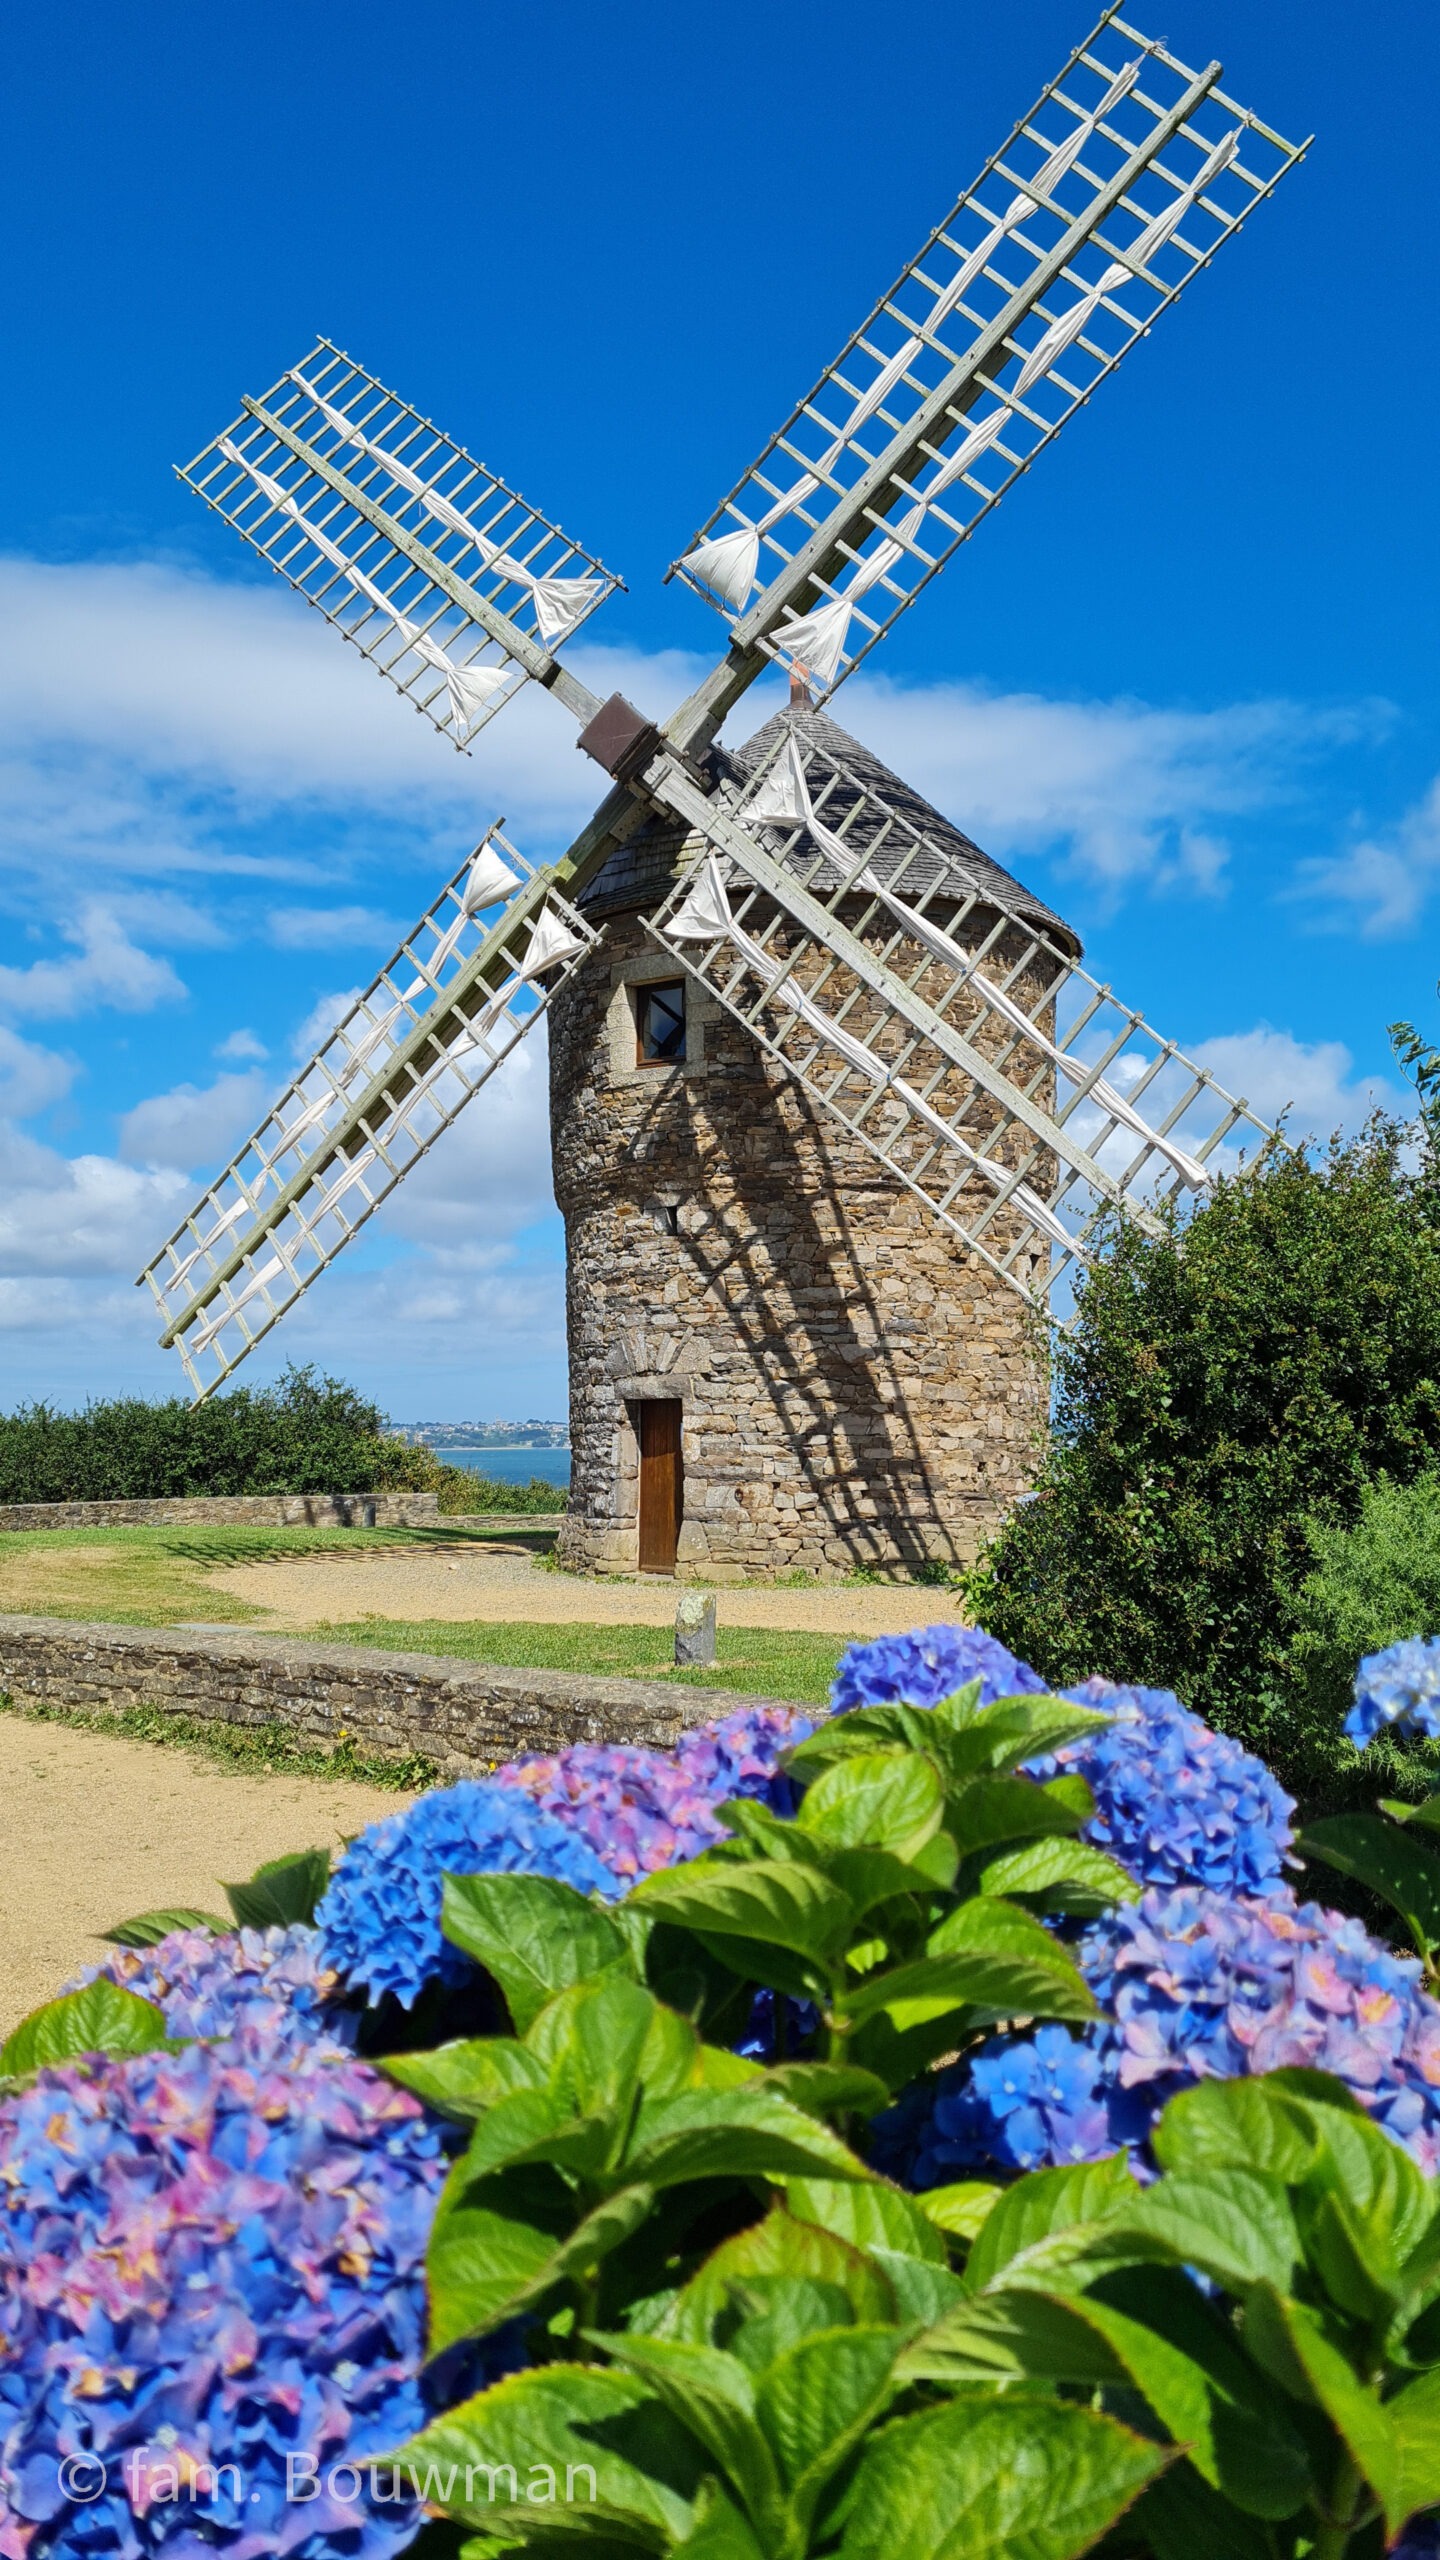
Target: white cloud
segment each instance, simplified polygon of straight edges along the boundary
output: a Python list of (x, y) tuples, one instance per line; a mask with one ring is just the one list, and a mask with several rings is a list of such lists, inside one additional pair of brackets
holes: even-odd
[(355, 904), (321, 908), (288, 907), (271, 909), (268, 919), (269, 938), (280, 948), (292, 950), (323, 949), (360, 943), (389, 952), (403, 930), (379, 910)]
[(212, 1053), (218, 1060), (238, 1062), (267, 1060), (270, 1051), (251, 1029), (241, 1026), (216, 1044)]
[(0, 965), (0, 1008), (30, 1016), (72, 1016), (99, 1005), (136, 1013), (184, 996), (186, 989), (168, 961), (140, 949), (110, 910), (93, 903), (85, 907), (75, 922), (61, 921), (62, 938), (76, 946), (75, 958), (37, 960), (25, 969)]
[(1318, 712), (1285, 700), (1234, 704), (1207, 711), (1165, 710), (1134, 700), (1056, 700), (956, 683), (901, 689), (862, 675), (846, 688), (834, 707), (837, 718), (999, 859), (1056, 851), (1088, 878), (1115, 893), (1137, 884), (1213, 895), (1222, 885), (1229, 854), (1226, 827), (1242, 816), (1295, 800), (1306, 768), (1316, 757), (1386, 724), (1384, 706)]
[(132, 1275), (174, 1225), (189, 1186), (183, 1175), (166, 1169), (137, 1169), (110, 1157), (86, 1153), (70, 1159), (0, 1125), (0, 1277), (51, 1276), (66, 1280), (94, 1274)]
[(26, 1040), (0, 1024), (0, 1119), (21, 1120), (48, 1107), (68, 1093), (77, 1071), (74, 1062)]
[(1343, 853), (1301, 863), (1297, 876), (1297, 895), (1318, 905), (1334, 929), (1357, 931), (1368, 941), (1385, 940), (1412, 931), (1440, 881), (1440, 782), (1440, 777), (1389, 832), (1365, 836)]
[(306, 1059), (313, 1055), (336, 1025), (358, 1000), (363, 990), (357, 986), (349, 989), (324, 993), (319, 996), (292, 1036), (290, 1043), (292, 1055), (297, 1059)]
[(203, 1090), (185, 1082), (168, 1092), (148, 1098), (121, 1116), (119, 1153), (126, 1163), (173, 1168), (180, 1172), (214, 1171), (255, 1125), (269, 1097), (269, 1080), (256, 1068), (247, 1073), (225, 1075)]
[(1377, 1107), (1405, 1112), (1405, 1098), (1381, 1076), (1356, 1076), (1351, 1052), (1340, 1040), (1308, 1043), (1263, 1023), (1247, 1032), (1218, 1036), (1196, 1044), (1193, 1054), (1198, 1063), (1208, 1068), (1231, 1093), (1247, 1100), (1263, 1119), (1275, 1123), (1287, 1112), (1286, 1135), (1294, 1142), (1306, 1137), (1323, 1142), (1337, 1130), (1354, 1131)]

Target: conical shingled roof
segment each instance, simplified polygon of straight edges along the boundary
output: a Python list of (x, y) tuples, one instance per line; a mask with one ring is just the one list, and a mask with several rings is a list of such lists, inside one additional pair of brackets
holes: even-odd
[[(780, 710), (736, 751), (714, 750), (716, 762), (741, 782), (756, 769), (787, 729), (793, 730), (804, 749), (847, 771), (927, 840), (941, 858), (934, 880), (925, 879), (920, 863), (912, 861), (905, 876), (911, 894), (932, 887), (960, 898), (972, 895), (1001, 906), (1050, 933), (1062, 946), (1078, 955), (1082, 947), (1074, 930), (873, 754), (822, 712), (792, 704)], [(657, 905), (672, 883), (687, 833), (683, 822), (657, 816), (645, 822), (624, 846), (617, 848), (581, 896), (580, 906), (593, 917)], [(882, 848), (874, 867), (884, 877), (887, 862)]]

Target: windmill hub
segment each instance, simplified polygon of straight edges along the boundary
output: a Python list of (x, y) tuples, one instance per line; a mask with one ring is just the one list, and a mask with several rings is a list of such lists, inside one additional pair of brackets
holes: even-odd
[[(1101, 1223), (1119, 1213), (1155, 1233), (1166, 1197), (1194, 1197), (1264, 1126), (1086, 972), (1070, 929), (824, 715), (824, 703), (1302, 154), (1273, 130), (1110, 8), (672, 569), (729, 625), (721, 659), (664, 723), (586, 688), (557, 652), (619, 582), (539, 510), (326, 339), (242, 412), (180, 475), (463, 753), (526, 681), (555, 694), (612, 787), (565, 855), (537, 864), (495, 825), (143, 1272), (198, 1396), (230, 1376), (548, 1015), (556, 1186), (567, 1229), (574, 1477), (565, 1553), (601, 1571), (700, 1569), (708, 1579), (962, 1557), (1023, 1481), (1044, 1408), (1043, 1326), (1066, 1322)], [(757, 675), (788, 667), (790, 705), (733, 755), (714, 742)]]

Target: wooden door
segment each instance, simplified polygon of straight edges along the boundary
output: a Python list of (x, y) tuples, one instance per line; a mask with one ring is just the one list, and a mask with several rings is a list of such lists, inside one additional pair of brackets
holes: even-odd
[(636, 1411), (640, 1456), (638, 1570), (668, 1575), (675, 1571), (679, 1533), (683, 1515), (683, 1476), (681, 1434), (682, 1406), (677, 1399), (640, 1401)]

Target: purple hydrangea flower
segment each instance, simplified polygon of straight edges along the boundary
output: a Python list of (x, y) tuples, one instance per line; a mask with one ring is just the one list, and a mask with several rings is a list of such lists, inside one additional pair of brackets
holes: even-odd
[(1440, 1735), (1440, 1636), (1407, 1638), (1361, 1660), (1354, 1680), (1354, 1703), (1343, 1726), (1346, 1734), (1362, 1750), (1383, 1728), (1393, 1725), (1432, 1737)]
[(1113, 1722), (1067, 1745), (1037, 1767), (1048, 1775), (1061, 1766), (1084, 1777), (1095, 1797), (1095, 1811), (1082, 1836), (1112, 1855), (1146, 1887), (1196, 1885), (1235, 1895), (1270, 1894), (1283, 1882), (1295, 1803), (1259, 1759), (1185, 1709), (1173, 1692), (1115, 1684), (1096, 1678), (1062, 1693), (1079, 1704), (1109, 1712)]
[(1371, 1939), (1358, 1920), (1277, 1894), (1265, 1900), (1187, 1889), (1147, 1892), (1138, 1905), (1120, 1905), (1086, 1931), (1077, 1954), (1104, 2016), (1082, 2031), (1050, 2026), (1029, 2037), (993, 2038), (974, 2056), (908, 2091), (874, 2128), (876, 2164), (920, 2188), (996, 2167), (1011, 2171), (1091, 2159), (1143, 2143), (1168, 2098), (1204, 2077), (1237, 2077), (1295, 2065), (1325, 2071), (1344, 2081), (1378, 2124), (1408, 2148), (1429, 2176), (1440, 2170), (1440, 2004), (1421, 1989), (1421, 1966)]
[(75, 1989), (104, 1977), (152, 2002), (162, 2010), (168, 2034), (181, 2039), (243, 2037), (248, 2057), (275, 2060), (304, 2045), (336, 2057), (354, 2045), (357, 2024), (354, 2014), (335, 2005), (341, 1988), (335, 1971), (324, 1962), (318, 1930), (299, 1924), (214, 1934), (201, 1929), (175, 1931), (148, 1949), (115, 1949), (102, 1963), (90, 1967), (66, 1988)]
[(553, 1755), (537, 1756), (506, 1765), (494, 1773), (494, 1783), (521, 1791), (547, 1814), (568, 1825), (623, 1886), (642, 1875), (693, 1858), (728, 1834), (715, 1809), (733, 1795), (761, 1796), (781, 1811), (791, 1811), (790, 1787), (779, 1768), (779, 1753), (814, 1729), (812, 1717), (780, 1708), (743, 1709), (681, 1736), (674, 1751), (619, 1745), (573, 1745)]
[(617, 1881), (572, 1826), (539, 1809), (514, 1787), (474, 1780), (422, 1795), (408, 1809), (367, 1828), (346, 1848), (316, 1913), (322, 1960), (352, 1988), (364, 1988), (373, 2001), (390, 1992), (408, 2009), (431, 1980), (457, 1985), (472, 1975), (471, 1961), (440, 1932), (444, 1875), (511, 1872), (547, 1875), (581, 1891), (615, 1897)]
[[(424, 2251), (447, 2164), (439, 2129), (412, 2098), (356, 2060), (297, 2051), (283, 2066), (258, 2066), (222, 2046), (194, 2044), (179, 2053), (85, 2062), (43, 2071), (33, 2085), (0, 2101), (0, 2547), (3, 2560), (195, 2559), (201, 2553), (293, 2560), (390, 2560), (424, 2520), (413, 2498), (374, 2504), (353, 2473), (332, 2493), (330, 2470), (393, 2450), (428, 2416), (418, 2379), (425, 2352)], [(303, 2504), (286, 2497), (288, 2455), (313, 2461), (321, 2493)]]
[(840, 1713), (862, 1706), (902, 1701), (918, 1707), (932, 1707), (978, 1677), (982, 1683), (980, 1704), (1023, 1693), (1046, 1693), (1048, 1684), (1030, 1667), (984, 1631), (943, 1623), (849, 1647), (840, 1660), (830, 1698), (832, 1712)]

